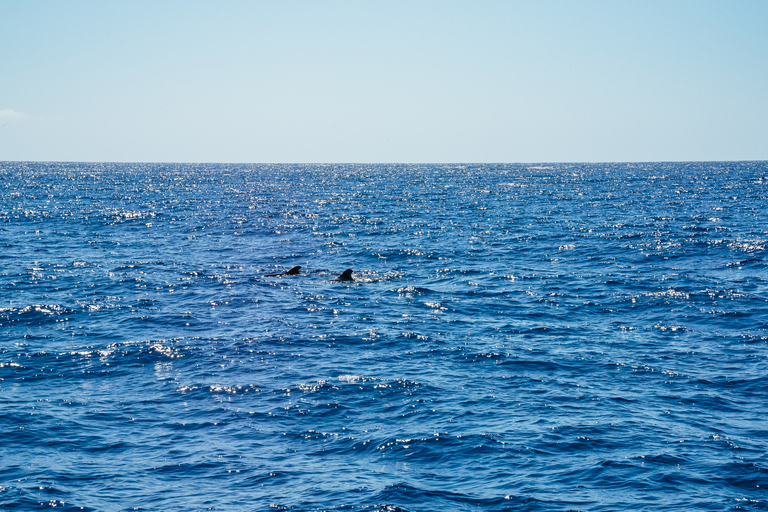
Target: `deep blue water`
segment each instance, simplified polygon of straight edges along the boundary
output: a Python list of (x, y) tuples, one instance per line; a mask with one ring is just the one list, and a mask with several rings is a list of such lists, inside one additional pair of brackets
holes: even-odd
[[(377, 511), (768, 510), (768, 162), (722, 163), (499, 165), (221, 165), (0, 163), (0, 509), (37, 510), (267, 511), (366, 510)], [(353, 282), (332, 281), (346, 267), (355, 270)], [(301, 264), (299, 276), (265, 277)]]

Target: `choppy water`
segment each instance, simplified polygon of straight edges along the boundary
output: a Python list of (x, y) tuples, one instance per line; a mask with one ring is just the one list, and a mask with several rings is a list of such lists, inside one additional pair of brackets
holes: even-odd
[[(768, 162), (745, 163), (496, 165), (308, 166), (117, 164), (0, 164), (0, 507), (21, 510), (266, 510), (478, 511), (525, 510), (766, 510), (768, 504)], [(303, 267), (299, 276), (262, 277), (296, 265)], [(331, 281), (346, 267), (356, 270), (354, 282)]]

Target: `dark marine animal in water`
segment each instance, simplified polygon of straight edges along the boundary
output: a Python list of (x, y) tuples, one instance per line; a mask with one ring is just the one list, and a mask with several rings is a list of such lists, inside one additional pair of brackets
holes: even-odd
[(270, 274), (263, 276), (266, 277), (279, 277), (286, 276), (299, 275), (299, 270), (303, 267), (299, 266), (294, 266), (289, 270), (285, 272), (274, 274)]
[(352, 276), (353, 272), (352, 269), (347, 269), (341, 273), (334, 281), (352, 281), (354, 280)]

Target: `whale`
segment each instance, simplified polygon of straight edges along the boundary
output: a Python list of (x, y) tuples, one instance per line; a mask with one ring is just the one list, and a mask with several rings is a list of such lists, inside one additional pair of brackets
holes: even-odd
[(352, 269), (347, 269), (341, 273), (334, 281), (353, 281), (352, 273), (353, 275), (353, 273)]
[(299, 266), (294, 266), (289, 270), (285, 272), (265, 275), (264, 277), (279, 277), (284, 276), (299, 275), (299, 270), (303, 267)]

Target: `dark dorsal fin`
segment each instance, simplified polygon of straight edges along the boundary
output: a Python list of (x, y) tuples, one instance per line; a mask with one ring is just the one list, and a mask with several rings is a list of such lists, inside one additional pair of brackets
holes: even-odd
[(299, 270), (303, 267), (299, 266), (294, 266), (289, 270), (285, 272), (273, 274), (268, 274), (263, 277), (279, 277), (289, 275), (299, 275)]
[(353, 272), (352, 269), (347, 269), (339, 275), (337, 279), (338, 280), (344, 281), (348, 281), (353, 280), (352, 276)]

